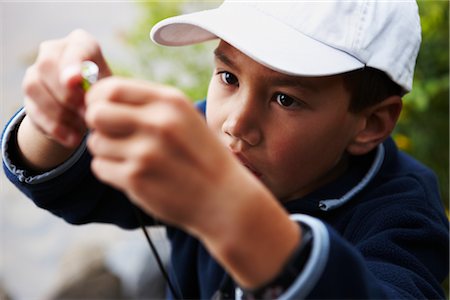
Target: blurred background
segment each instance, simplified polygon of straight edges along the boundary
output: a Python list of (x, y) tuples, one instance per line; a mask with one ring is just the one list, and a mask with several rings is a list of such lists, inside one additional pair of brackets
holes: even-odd
[[(219, 2), (211, 1), (91, 2), (0, 2), (0, 98), (1, 128), (22, 104), (21, 81), (26, 69), (35, 59), (40, 41), (63, 37), (76, 28), (82, 28), (90, 32), (98, 39), (111, 66), (116, 74), (172, 84), (182, 89), (194, 100), (204, 98), (211, 73), (213, 42), (188, 47), (174, 48), (156, 47), (149, 39), (148, 34), (153, 24), (165, 17), (217, 6)], [(145, 294), (139, 285), (139, 274), (145, 272), (142, 262), (148, 259), (149, 250), (140, 231), (125, 231), (109, 225), (93, 224), (81, 226), (72, 226), (36, 207), (12, 187), (2, 172), (0, 178), (0, 286), (4, 294), (0, 294), (0, 299), (40, 299), (83, 298), (88, 298), (66, 287), (68, 282), (85, 291), (98, 289), (91, 293), (91, 298), (144, 298)], [(419, 1), (423, 34), (423, 41), (417, 64), (413, 92), (406, 96), (400, 122), (394, 134), (398, 146), (434, 169), (440, 180), (442, 198), (448, 214), (449, 188), (449, 1)], [(80, 274), (88, 274), (92, 277), (91, 284), (82, 282)], [(153, 232), (154, 238), (163, 240), (164, 232)], [(162, 252), (168, 252), (168, 246), (161, 243)], [(106, 294), (102, 294), (102, 284), (108, 287)]]

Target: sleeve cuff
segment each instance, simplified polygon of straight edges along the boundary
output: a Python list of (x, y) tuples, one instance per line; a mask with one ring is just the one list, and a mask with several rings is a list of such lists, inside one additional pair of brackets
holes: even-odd
[(11, 120), (7, 125), (4, 131), (2, 141), (1, 147), (3, 162), (7, 170), (21, 182), (29, 184), (39, 184), (50, 180), (62, 174), (72, 167), (80, 158), (86, 150), (86, 138), (84, 139), (79, 147), (70, 158), (60, 165), (55, 168), (45, 172), (37, 174), (23, 168), (20, 168), (18, 163), (13, 160), (13, 155), (10, 154), (15, 149), (10, 149), (12, 145), (15, 145), (12, 139), (16, 139), (16, 134), (18, 126), (20, 125), (26, 114), (25, 110), (23, 107)]
[(291, 219), (297, 222), (304, 223), (311, 228), (313, 235), (313, 239), (311, 251), (309, 259), (306, 263), (302, 273), (299, 276), (294, 282), (279, 299), (304, 299), (313, 289), (319, 280), (326, 266), (329, 255), (329, 247), (330, 249), (328, 231), (325, 225), (319, 220), (307, 215), (296, 214), (291, 215)]
[[(313, 236), (311, 249), (309, 257), (304, 266), (303, 270), (291, 285), (278, 299), (303, 299), (307, 297), (316, 285), (322, 275), (328, 261), (330, 245), (329, 242), (330, 240), (328, 231), (324, 223), (317, 219), (307, 215), (299, 214), (290, 215), (291, 220), (304, 224), (311, 228)], [(243, 292), (240, 288), (236, 288), (235, 297), (237, 299), (242, 299)]]

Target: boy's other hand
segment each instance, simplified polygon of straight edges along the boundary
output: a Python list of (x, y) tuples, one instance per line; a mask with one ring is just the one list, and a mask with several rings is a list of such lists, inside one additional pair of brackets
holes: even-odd
[[(134, 203), (150, 214), (170, 224), (177, 225), (200, 239), (222, 265), (226, 267), (237, 281), (245, 287), (253, 287), (267, 281), (275, 275), (299, 242), (299, 226), (288, 218), (287, 214), (260, 181), (236, 159), (207, 125), (203, 117), (181, 92), (173, 88), (135, 80), (110, 77), (95, 84), (86, 95), (86, 122), (91, 130), (88, 140), (88, 147), (93, 156), (91, 167), (95, 175), (101, 180), (125, 192)], [(273, 254), (273, 245), (277, 245), (278, 250)]]
[(63, 39), (52, 40), (41, 43), (36, 61), (27, 71), (22, 84), (25, 96), (25, 107), (30, 123), (47, 137), (68, 148), (75, 148), (80, 142), (86, 131), (83, 115), (84, 109), (84, 92), (81, 86), (81, 63), (85, 60), (91, 60), (98, 64), (100, 71), (100, 78), (105, 77), (111, 74), (97, 42), (91, 35), (82, 30), (75, 30)]
[[(208, 128), (204, 119), (201, 115), (182, 93), (174, 88), (137, 80), (110, 77), (99, 82), (91, 88), (86, 97), (87, 104), (86, 121), (91, 131), (88, 141), (88, 148), (93, 155), (92, 168), (98, 178), (125, 192), (135, 203), (151, 214), (164, 220), (186, 227), (195, 226), (203, 216), (210, 216), (214, 211), (212, 194), (221, 195), (220, 190), (224, 188), (224, 175), (233, 167), (247, 173), (238, 163)], [(235, 187), (227, 186), (230, 190)]]

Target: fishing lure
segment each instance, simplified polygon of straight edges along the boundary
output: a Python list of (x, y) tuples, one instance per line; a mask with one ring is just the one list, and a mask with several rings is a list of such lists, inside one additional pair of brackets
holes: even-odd
[(97, 64), (91, 61), (83, 61), (81, 64), (81, 72), (82, 80), (81, 84), (84, 91), (87, 91), (98, 79), (99, 72), (99, 68)]

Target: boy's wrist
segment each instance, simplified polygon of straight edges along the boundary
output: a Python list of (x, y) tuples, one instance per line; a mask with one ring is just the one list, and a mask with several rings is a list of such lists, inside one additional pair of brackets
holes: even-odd
[[(269, 281), (279, 273), (283, 266), (299, 244), (301, 235), (298, 224), (290, 220), (288, 215), (275, 198), (263, 187), (259, 189), (255, 186), (242, 193), (247, 197), (228, 201), (234, 202), (222, 211), (221, 219), (211, 219), (210, 228), (200, 235), (199, 237), (212, 254), (230, 274), (239, 285), (246, 288), (255, 288)], [(218, 230), (210, 230), (214, 227)]]
[(16, 138), (16, 145), (19, 158), (23, 165), (33, 170), (41, 172), (49, 170), (59, 165), (69, 158), (78, 147), (79, 146), (74, 147), (71, 149), (65, 147), (52, 140), (43, 134), (31, 121), (28, 116), (25, 116), (18, 127), (15, 138)]
[(302, 271), (310, 255), (313, 237), (311, 229), (307, 225), (301, 224), (301, 243), (290, 257), (280, 273), (279, 273), (269, 282), (255, 289), (244, 289), (242, 299), (272, 299), (279, 298), (294, 282)]

